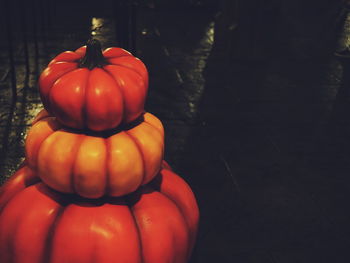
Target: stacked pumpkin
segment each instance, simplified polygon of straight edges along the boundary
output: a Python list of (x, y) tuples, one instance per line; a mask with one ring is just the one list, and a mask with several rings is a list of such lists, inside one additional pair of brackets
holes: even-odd
[(5, 184), (0, 191), (0, 262), (5, 263), (123, 263), (184, 263), (188, 261), (195, 241), (199, 215), (198, 209), (193, 193), (185, 181), (175, 174), (163, 159), (164, 143), (164, 131), (161, 121), (151, 114), (144, 111), (144, 103), (148, 87), (148, 73), (143, 63), (121, 48), (108, 48), (102, 52), (98, 41), (92, 39), (87, 45), (73, 52), (63, 52), (53, 59), (41, 75), (39, 82), (41, 96), (45, 109), (35, 119), (26, 139), (26, 160), (20, 168)]

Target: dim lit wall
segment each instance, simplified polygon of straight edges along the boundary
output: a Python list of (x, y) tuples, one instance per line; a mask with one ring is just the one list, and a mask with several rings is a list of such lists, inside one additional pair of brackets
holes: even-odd
[[(269, 57), (279, 57), (284, 56), (296, 58), (318, 57), (330, 52), (335, 41), (336, 23), (341, 10), (342, 4), (340, 0), (319, 0), (321, 1), (311, 0), (307, 1), (301, 0), (292, 1), (286, 0), (272, 0), (268, 1), (258, 0), (242, 1), (244, 0), (222, 0), (220, 3), (220, 11), (216, 25), (216, 48), (224, 54), (230, 54), (230, 57), (239, 59), (243, 58), (258, 59)], [(231, 34), (231, 40), (223, 42), (227, 34)]]

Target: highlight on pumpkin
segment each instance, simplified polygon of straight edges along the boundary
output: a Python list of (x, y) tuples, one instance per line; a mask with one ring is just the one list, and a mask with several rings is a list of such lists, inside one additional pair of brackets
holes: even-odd
[(139, 186), (150, 182), (159, 171), (164, 152), (164, 130), (160, 120), (150, 113), (146, 113), (141, 123), (131, 128), (113, 133), (106, 137), (91, 135), (69, 131), (65, 128), (53, 117), (44, 115), (29, 129), (25, 147), (28, 166), (35, 171), (44, 182), (55, 190), (66, 193), (75, 193), (88, 198), (97, 198), (104, 195), (121, 196), (135, 191)]
[(86, 129), (94, 131), (102, 131), (116, 128), (120, 125), (131, 123), (139, 117), (144, 111), (144, 106), (148, 88), (148, 72), (143, 62), (124, 49), (115, 47), (108, 48), (102, 51), (100, 43), (94, 39), (89, 39), (87, 46), (83, 46), (74, 51), (66, 51), (56, 56), (42, 73), (39, 79), (39, 89), (42, 101), (46, 110), (53, 116), (55, 116), (59, 122), (68, 127), (82, 130)]
[(175, 262), (184, 263), (188, 261), (192, 251), (197, 231), (199, 216), (199, 210), (194, 196), (190, 188), (185, 181), (173, 172), (165, 168), (161, 170), (154, 181), (146, 186), (141, 187), (135, 192), (130, 195), (118, 198), (108, 198), (93, 200), (56, 192), (45, 185), (29, 167), (23, 165), (2, 188), (2, 194), (0, 198), (0, 262), (4, 263), (17, 262), (29, 262), (33, 263), (48, 262), (42, 259), (50, 258), (50, 262), (60, 263), (65, 262), (128, 262), (132, 263), (149, 262)]

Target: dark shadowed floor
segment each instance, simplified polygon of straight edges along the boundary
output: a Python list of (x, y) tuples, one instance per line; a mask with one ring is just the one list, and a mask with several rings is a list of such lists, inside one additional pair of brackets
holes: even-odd
[[(350, 216), (348, 205), (350, 198), (350, 99), (349, 86), (350, 64), (334, 55), (336, 34), (336, 19), (340, 12), (339, 5), (321, 0), (317, 6), (299, 2), (263, 5), (261, 1), (242, 1), (238, 14), (232, 1), (223, 1), (219, 4), (209, 1), (183, 1), (176, 3), (148, 1), (135, 7), (135, 55), (142, 59), (148, 68), (150, 77), (149, 94), (145, 109), (161, 119), (166, 131), (166, 159), (191, 186), (197, 197), (201, 212), (200, 232), (191, 263), (274, 263), (349, 262), (350, 228)], [(17, 102), (12, 103), (11, 94), (12, 80), (7, 37), (0, 39), (0, 57), (5, 63), (0, 63), (0, 98), (1, 182), (11, 175), (24, 158), (24, 139), (32, 119), (42, 107), (37, 88), (37, 76), (54, 56), (64, 50), (73, 50), (84, 44), (93, 30), (104, 47), (116, 45), (118, 40), (117, 6), (108, 0), (103, 0), (97, 5), (75, 1), (68, 4), (36, 1), (25, 10), (25, 17), (17, 10), (12, 9), (10, 18), (3, 23), (2, 33), (6, 37), (6, 25), (10, 26), (16, 73)], [(25, 42), (29, 48), (29, 67), (26, 67)]]

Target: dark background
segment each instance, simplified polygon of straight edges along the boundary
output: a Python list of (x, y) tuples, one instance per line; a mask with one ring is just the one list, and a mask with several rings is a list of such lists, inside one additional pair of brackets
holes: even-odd
[(91, 34), (102, 42), (103, 47), (120, 46), (130, 50), (147, 65), (151, 77), (146, 109), (161, 119), (166, 129), (166, 159), (191, 186), (197, 197), (201, 212), (201, 221), (197, 244), (191, 263), (218, 262), (263, 263), (350, 262), (349, 248), (350, 240), (349, 186), (350, 182), (350, 123), (348, 47), (350, 35), (350, 20), (345, 2), (332, 0), (195, 0), (101, 1), (33, 0), (25, 2), (5, 0), (1, 7), (0, 74), (0, 169), (2, 182), (13, 173), (24, 158), (24, 139), (32, 119), (42, 107), (38, 94), (37, 83), (38, 76), (52, 57), (65, 50), (73, 50), (84, 44)]

